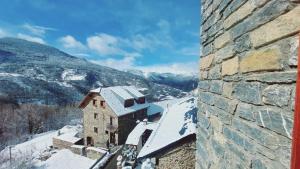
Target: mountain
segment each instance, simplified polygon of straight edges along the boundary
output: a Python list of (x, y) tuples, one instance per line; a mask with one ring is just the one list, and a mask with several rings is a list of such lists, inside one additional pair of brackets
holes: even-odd
[(131, 70), (133, 69), (125, 71), (145, 78), (151, 82), (158, 84), (170, 86), (177, 89), (187, 92), (191, 92), (191, 91), (196, 89), (198, 84), (198, 79), (196, 75), (187, 75), (168, 73), (160, 73), (152, 72), (146, 73), (140, 70)]
[(92, 63), (84, 59), (78, 58), (63, 52), (55, 48), (49, 46), (14, 38), (2, 38), (0, 41), (0, 100), (9, 100), (13, 102), (20, 103), (60, 104), (66, 104), (80, 101), (89, 90), (101, 86), (134, 85), (145, 90), (149, 100), (153, 101), (160, 100), (170, 97), (184, 97), (187, 93), (180, 89), (167, 85), (170, 83), (164, 83), (152, 81), (144, 77), (130, 73), (120, 71), (110, 68)]

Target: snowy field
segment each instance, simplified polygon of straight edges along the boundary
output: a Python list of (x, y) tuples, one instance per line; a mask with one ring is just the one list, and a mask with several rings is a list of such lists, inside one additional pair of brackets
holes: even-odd
[[(10, 166), (9, 157), (9, 148), (7, 147), (0, 152), (0, 169), (4, 169), (9, 168), (13, 169), (22, 168), (28, 168), (59, 169), (71, 169), (78, 168), (83, 169), (88, 168), (96, 161), (73, 153), (69, 150), (64, 149), (62, 150), (51, 150), (49, 146), (52, 146), (52, 138), (57, 136), (58, 131), (50, 131), (45, 133), (35, 135), (32, 139), (23, 143), (16, 145), (11, 148), (11, 156), (12, 158)], [(60, 129), (60, 134), (68, 134), (80, 132), (82, 130), (82, 126), (79, 125), (75, 126), (66, 126)]]

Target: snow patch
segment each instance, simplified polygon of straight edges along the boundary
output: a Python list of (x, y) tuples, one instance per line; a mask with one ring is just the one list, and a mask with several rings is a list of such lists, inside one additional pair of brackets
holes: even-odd
[(86, 74), (76, 74), (76, 71), (72, 69), (66, 69), (68, 70), (64, 70), (62, 73), (61, 78), (66, 81), (75, 81), (84, 80), (86, 76)]

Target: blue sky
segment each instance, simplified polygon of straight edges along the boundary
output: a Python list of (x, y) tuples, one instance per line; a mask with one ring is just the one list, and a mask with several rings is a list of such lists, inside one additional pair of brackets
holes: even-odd
[(0, 5), (0, 37), (12, 36), (53, 46), (73, 55), (84, 58), (96, 63), (120, 69), (140, 69), (146, 71), (185, 73), (197, 72), (197, 67), (199, 52), (200, 4), (199, 0), (94, 0), (61, 0), (57, 1), (43, 0), (1, 0)]

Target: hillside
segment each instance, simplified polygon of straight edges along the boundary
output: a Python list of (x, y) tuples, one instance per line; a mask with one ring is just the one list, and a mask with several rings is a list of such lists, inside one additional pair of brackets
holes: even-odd
[(60, 104), (58, 105), (79, 102), (85, 94), (92, 88), (103, 86), (130, 85), (134, 85), (140, 88), (147, 88), (148, 100), (162, 100), (167, 97), (171, 96), (176, 97), (181, 97), (187, 94), (181, 90), (170, 86), (166, 83), (156, 83), (140, 76), (91, 63), (86, 60), (72, 56), (57, 49), (49, 46), (14, 38), (1, 38), (0, 43), (0, 97), (12, 101), (20, 103)]

